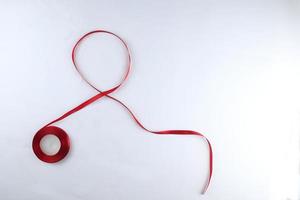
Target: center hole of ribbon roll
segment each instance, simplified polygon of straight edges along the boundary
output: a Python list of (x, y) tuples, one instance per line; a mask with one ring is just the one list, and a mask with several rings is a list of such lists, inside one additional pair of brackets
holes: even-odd
[(59, 138), (57, 136), (50, 134), (48, 134), (41, 139), (40, 144), (41, 150), (46, 154), (50, 156), (55, 155), (59, 150), (61, 146), (61, 144)]
[(116, 37), (107, 33), (99, 32), (100, 33), (93, 34), (83, 39), (76, 51), (76, 60), (79, 70), (87, 80), (89, 82), (95, 87), (100, 90), (103, 91), (110, 89), (119, 84), (123, 77), (128, 65), (128, 60), (127, 53), (126, 49), (120, 40)]

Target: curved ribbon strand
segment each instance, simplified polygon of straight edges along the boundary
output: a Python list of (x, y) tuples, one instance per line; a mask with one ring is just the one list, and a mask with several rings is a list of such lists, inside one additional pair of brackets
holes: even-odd
[[(90, 32), (89, 32), (84, 35), (78, 40), (73, 48), (72, 53), (72, 61), (75, 68), (84, 81), (99, 93), (85, 101), (76, 107), (70, 110), (58, 118), (45, 125), (42, 129), (62, 120), (96, 101), (105, 96), (117, 102), (125, 108), (129, 113), (137, 124), (143, 129), (148, 132), (155, 134), (159, 134), (186, 135), (195, 135), (204, 138), (208, 145), (209, 151), (209, 175), (202, 193), (203, 195), (207, 190), (211, 180), (213, 169), (213, 154), (211, 145), (209, 141), (205, 136), (198, 132), (190, 130), (171, 130), (155, 131), (148, 129), (141, 123), (130, 109), (123, 102), (109, 95), (118, 89), (125, 81), (128, 77), (131, 67), (131, 57), (128, 46), (122, 38), (115, 34), (111, 32), (103, 30), (95, 30)], [(105, 91), (101, 91), (89, 82), (86, 78), (81, 72), (76, 61), (76, 50), (80, 43), (87, 37), (96, 33), (104, 33), (112, 35), (119, 39), (125, 48), (127, 52), (127, 58), (128, 60), (127, 69), (123, 78), (119, 84), (111, 89)]]

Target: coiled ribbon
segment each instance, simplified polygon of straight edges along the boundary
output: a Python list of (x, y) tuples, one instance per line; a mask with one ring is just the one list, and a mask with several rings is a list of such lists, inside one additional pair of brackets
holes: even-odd
[[(32, 147), (34, 152), (39, 159), (45, 162), (49, 163), (53, 163), (57, 162), (61, 160), (68, 154), (70, 147), (70, 140), (68, 136), (64, 130), (58, 127), (51, 125), (59, 121), (60, 121), (78, 111), (89, 105), (103, 97), (107, 97), (117, 102), (123, 106), (129, 113), (137, 124), (143, 129), (148, 132), (155, 134), (160, 134), (165, 135), (169, 134), (176, 135), (194, 135), (202, 137), (206, 141), (208, 145), (209, 153), (209, 174), (204, 188), (202, 192), (204, 194), (207, 190), (211, 180), (213, 168), (213, 154), (211, 145), (208, 139), (202, 134), (198, 132), (190, 130), (169, 130), (155, 131), (148, 129), (141, 123), (130, 109), (124, 103), (110, 95), (112, 93), (118, 89), (125, 81), (128, 77), (131, 67), (131, 57), (129, 49), (126, 43), (122, 38), (115, 34), (111, 32), (103, 30), (95, 30), (85, 34), (78, 40), (73, 48), (72, 53), (72, 61), (75, 68), (81, 77), (84, 81), (98, 92), (96, 95), (90, 98), (82, 103), (76, 107), (70, 110), (61, 116), (47, 124), (38, 131), (35, 135), (33, 139)], [(105, 91), (101, 91), (89, 82), (86, 78), (81, 72), (79, 67), (76, 61), (76, 52), (77, 48), (82, 41), (87, 37), (96, 33), (100, 33), (109, 34), (117, 38), (122, 44), (125, 48), (127, 53), (127, 68), (125, 73), (119, 84), (112, 88)], [(43, 137), (48, 134), (52, 134), (57, 136), (61, 142), (61, 146), (58, 152), (54, 155), (47, 155), (42, 151), (40, 146), (40, 142)]]

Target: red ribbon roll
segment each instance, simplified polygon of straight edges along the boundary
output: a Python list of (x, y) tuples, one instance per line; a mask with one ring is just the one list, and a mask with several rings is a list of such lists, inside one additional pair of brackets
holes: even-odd
[[(51, 125), (63, 119), (87, 106), (97, 100), (105, 96), (117, 102), (123, 106), (129, 113), (138, 125), (143, 129), (148, 132), (156, 134), (162, 134), (185, 135), (194, 135), (202, 137), (207, 142), (209, 150), (209, 175), (206, 183), (202, 193), (204, 194), (209, 186), (212, 175), (213, 167), (213, 156), (212, 149), (211, 145), (209, 141), (205, 136), (198, 132), (190, 130), (173, 130), (153, 131), (145, 127), (137, 118), (134, 114), (124, 103), (110, 95), (113, 92), (119, 88), (124, 82), (127, 78), (129, 74), (131, 67), (131, 58), (128, 46), (122, 38), (115, 34), (111, 32), (103, 30), (96, 30), (87, 33), (80, 38), (76, 43), (72, 51), (72, 61), (75, 68), (84, 81), (97, 91), (98, 93), (94, 96), (85, 101), (76, 107), (70, 110), (58, 118), (54, 120), (47, 124), (36, 133), (33, 139), (33, 143), (32, 144), (35, 155), (41, 160), (48, 163), (52, 163), (57, 162), (61, 160), (66, 156), (69, 151), (70, 145), (70, 141), (68, 136), (65, 131), (57, 127)], [(96, 33), (100, 33), (109, 34), (119, 39), (122, 44), (125, 48), (127, 52), (127, 69), (125, 73), (121, 82), (114, 87), (105, 91), (102, 91), (97, 88), (88, 81), (81, 72), (76, 61), (76, 50), (80, 43), (87, 37)], [(43, 137), (48, 134), (52, 134), (58, 137), (61, 143), (61, 146), (58, 152), (54, 155), (47, 155), (42, 151), (40, 146), (40, 142)]]
[[(33, 148), (34, 152), (39, 159), (46, 162), (50, 163), (54, 163), (59, 161), (63, 159), (68, 153), (70, 148), (70, 142), (69, 137), (64, 130), (58, 127), (54, 126), (48, 126), (39, 130), (35, 135), (33, 139)], [(40, 146), (40, 142), (44, 136), (49, 135), (47, 134), (52, 134), (58, 137), (59, 141), (60, 139), (61, 146), (58, 152), (54, 155), (48, 155), (43, 152)]]

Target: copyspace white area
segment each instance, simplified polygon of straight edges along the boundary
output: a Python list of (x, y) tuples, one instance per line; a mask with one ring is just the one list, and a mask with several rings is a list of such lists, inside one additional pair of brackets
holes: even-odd
[[(3, 1), (0, 6), (0, 90), (0, 199), (11, 200), (53, 200), (79, 199), (134, 200), (205, 200), (298, 200), (299, 178), (300, 86), (299, 31), (300, 5), (298, 0), (282, 1), (230, 1), (199, 1), (185, 0), (147, 1), (129, 0), (103, 1)], [(126, 84), (112, 95), (122, 100), (137, 114), (146, 127), (156, 130), (171, 129), (189, 129), (199, 131), (210, 139), (214, 150), (214, 171), (210, 188), (205, 196), (200, 195), (208, 173), (208, 152), (206, 144), (201, 138), (190, 136), (162, 136), (149, 134), (138, 127), (122, 107), (109, 99), (103, 99), (57, 124), (66, 130), (71, 138), (71, 152), (65, 160), (56, 164), (46, 164), (37, 159), (31, 149), (32, 138), (36, 131), (50, 121), (97, 93), (84, 83), (71, 64), (71, 50), (78, 37), (93, 29), (107, 29), (120, 35), (128, 42), (133, 58), (133, 69)], [(106, 89), (118, 81), (122, 76), (125, 54), (119, 43), (111, 37), (103, 37), (99, 35), (85, 42), (77, 55), (83, 71), (91, 81), (102, 89)]]

